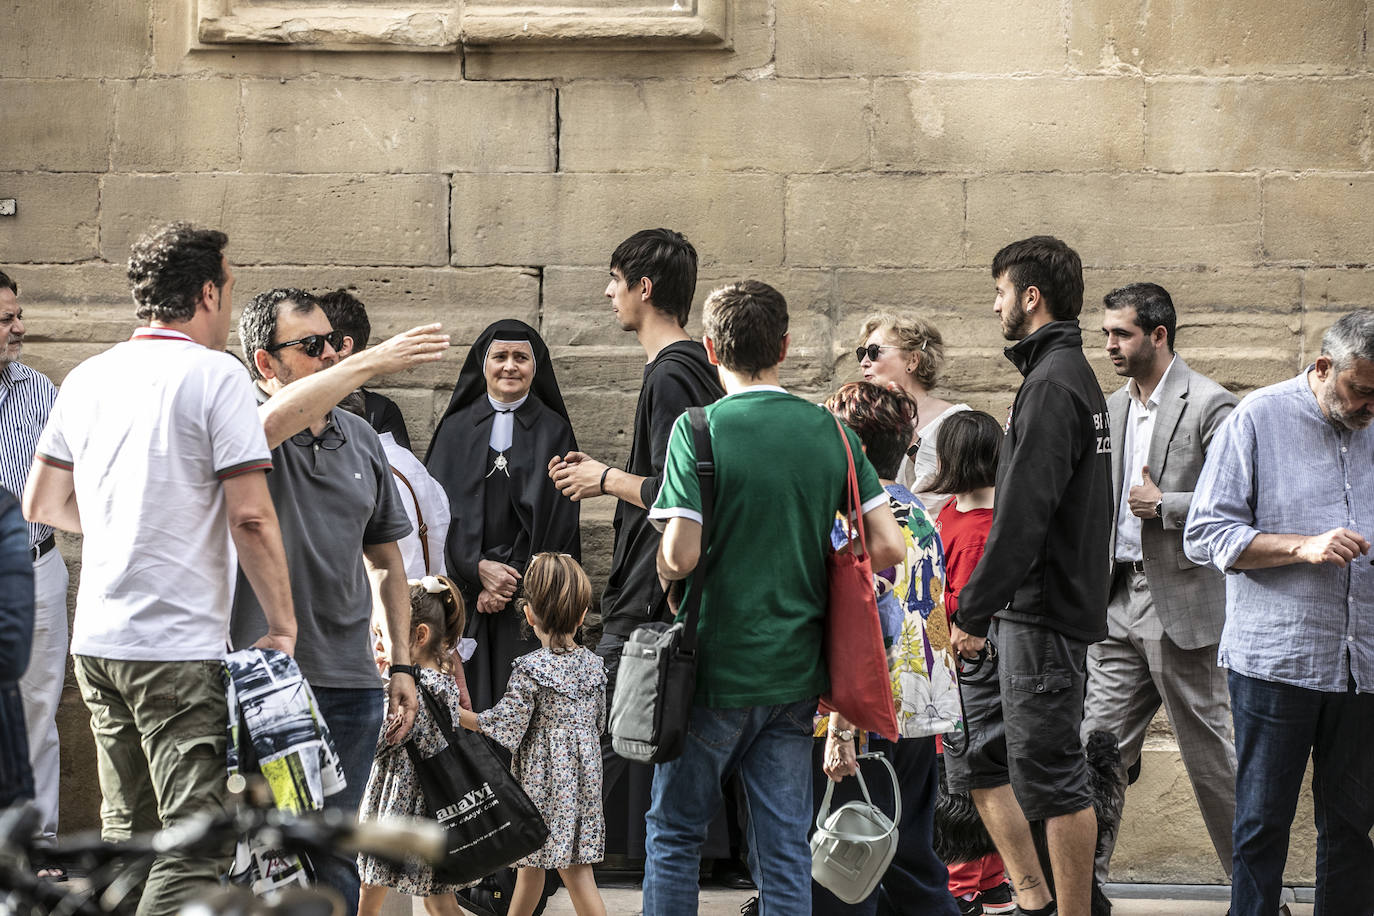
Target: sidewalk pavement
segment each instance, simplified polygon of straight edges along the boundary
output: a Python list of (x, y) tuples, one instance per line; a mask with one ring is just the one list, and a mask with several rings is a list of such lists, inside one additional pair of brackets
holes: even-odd
[[(1229, 908), (1225, 888), (1202, 886), (1193, 888), (1175, 885), (1132, 885), (1110, 889), (1113, 902), (1113, 916), (1224, 916)], [(700, 898), (699, 916), (739, 916), (741, 907), (754, 892), (703, 888)], [(608, 916), (635, 916), (640, 913), (640, 895), (637, 887), (616, 886), (601, 888)], [(551, 898), (545, 916), (572, 916), (574, 910), (565, 892), (561, 891)], [(1289, 897), (1292, 916), (1312, 916), (1313, 906), (1309, 903), (1293, 903)], [(414, 910), (415, 916), (423, 916), (425, 911), (417, 899)], [(1160, 895), (1145, 898), (1141, 894)]]

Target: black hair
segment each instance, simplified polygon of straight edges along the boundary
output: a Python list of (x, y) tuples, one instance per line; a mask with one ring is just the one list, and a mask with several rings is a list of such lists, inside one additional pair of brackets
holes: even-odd
[(950, 415), (941, 422), (936, 438), (937, 470), (935, 476), (926, 486), (929, 491), (956, 495), (973, 491), (994, 485), (1000, 450), (1005, 431), (994, 417), (982, 411), (960, 411)]
[(696, 286), (698, 260), (696, 250), (684, 235), (667, 228), (641, 230), (620, 243), (612, 254), (610, 267), (620, 271), (628, 285), (633, 286), (646, 276), (652, 283), (651, 303), (657, 310), (675, 318), (680, 326), (686, 326)]
[(174, 222), (151, 230), (133, 245), (127, 271), (139, 319), (176, 323), (190, 321), (195, 315), (197, 302), (206, 282), (212, 282), (221, 289), (228, 279), (223, 265), (223, 250), (228, 244), (228, 235), (217, 230), (200, 229), (187, 222)]
[(704, 332), (711, 339), (718, 361), (728, 370), (753, 377), (781, 362), (784, 341), (788, 328), (787, 304), (782, 294), (771, 286), (756, 280), (744, 280), (716, 289), (707, 297), (704, 308)]
[(353, 353), (366, 349), (371, 333), (371, 327), (364, 304), (346, 289), (341, 288), (318, 297), (318, 303), (335, 330), (341, 331), (353, 341)]
[(16, 282), (7, 274), (2, 270), (0, 270), (0, 289), (8, 289), (17, 296), (19, 293), (19, 288)]
[(1077, 318), (1081, 312), (1084, 286), (1081, 260), (1076, 252), (1061, 240), (1050, 236), (1035, 236), (1006, 245), (994, 257), (991, 271), (994, 280), (1006, 274), (1013, 285), (1017, 298), (1032, 285), (1038, 289), (1053, 319), (1066, 320)]
[(1136, 312), (1136, 323), (1148, 337), (1156, 327), (1164, 326), (1168, 349), (1172, 353), (1175, 347), (1176, 313), (1171, 297), (1163, 287), (1151, 282), (1140, 282), (1124, 286), (1107, 293), (1103, 300), (1106, 310), (1118, 310), (1124, 308), (1134, 308)]

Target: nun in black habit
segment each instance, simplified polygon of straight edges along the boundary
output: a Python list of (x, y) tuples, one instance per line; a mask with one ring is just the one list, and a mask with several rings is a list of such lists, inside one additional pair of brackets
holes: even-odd
[(513, 602), (522, 592), (520, 582), (530, 557), (542, 551), (564, 552), (580, 559), (579, 505), (560, 496), (546, 470), (550, 458), (577, 448), (546, 345), (535, 329), (518, 320), (506, 319), (487, 326), (469, 350), (448, 408), (435, 433), (426, 457), (426, 467), (449, 495), (452, 519), (446, 546), (447, 567), (468, 605), (467, 633), (478, 645), (464, 668), (473, 706), (478, 712), (489, 708), (504, 695), (513, 659), (539, 648), (539, 640), (522, 632), (523, 616)]

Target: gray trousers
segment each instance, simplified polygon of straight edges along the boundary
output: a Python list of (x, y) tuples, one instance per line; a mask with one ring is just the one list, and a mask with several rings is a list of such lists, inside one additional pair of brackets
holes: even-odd
[[(1189, 650), (1178, 647), (1165, 633), (1156, 611), (1145, 575), (1123, 568), (1114, 580), (1108, 608), (1108, 637), (1088, 649), (1088, 684), (1083, 725), (1083, 737), (1100, 728), (1118, 735), (1123, 766), (1121, 784), (1125, 786), (1125, 770), (1139, 759), (1149, 723), (1163, 704), (1215, 851), (1228, 877), (1231, 873), (1236, 763), (1225, 669), (1218, 667), (1216, 645)], [(1106, 838), (1095, 869), (1099, 881), (1106, 882), (1115, 838)]]

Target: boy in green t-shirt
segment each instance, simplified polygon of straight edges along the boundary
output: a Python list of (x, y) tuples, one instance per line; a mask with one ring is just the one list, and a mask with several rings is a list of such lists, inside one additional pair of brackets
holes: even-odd
[[(712, 292), (704, 305), (704, 342), (711, 362), (717, 365), (727, 395), (706, 409), (715, 465), (714, 516), (704, 559), (702, 555), (701, 505), (694, 444), (686, 414), (678, 419), (669, 442), (664, 484), (649, 517), (665, 529), (656, 563), (663, 580), (688, 579), (687, 590), (701, 588), (697, 693), (687, 743), (681, 758), (657, 766), (647, 827), (643, 909), (645, 916), (674, 916), (696, 912), (700, 845), (720, 801), (720, 780), (738, 767), (743, 779), (753, 826), (754, 879), (760, 888), (764, 912), (797, 913), (810, 911), (811, 725), (818, 695), (829, 686), (820, 645), (827, 595), (826, 560), (833, 517), (846, 506), (847, 459), (835, 421), (825, 410), (780, 388), (778, 368), (789, 346), (787, 306), (781, 293), (759, 281), (742, 281)], [(878, 478), (853, 433), (845, 429), (857, 470), (868, 544), (875, 570), (893, 565), (902, 555), (903, 541)]]

